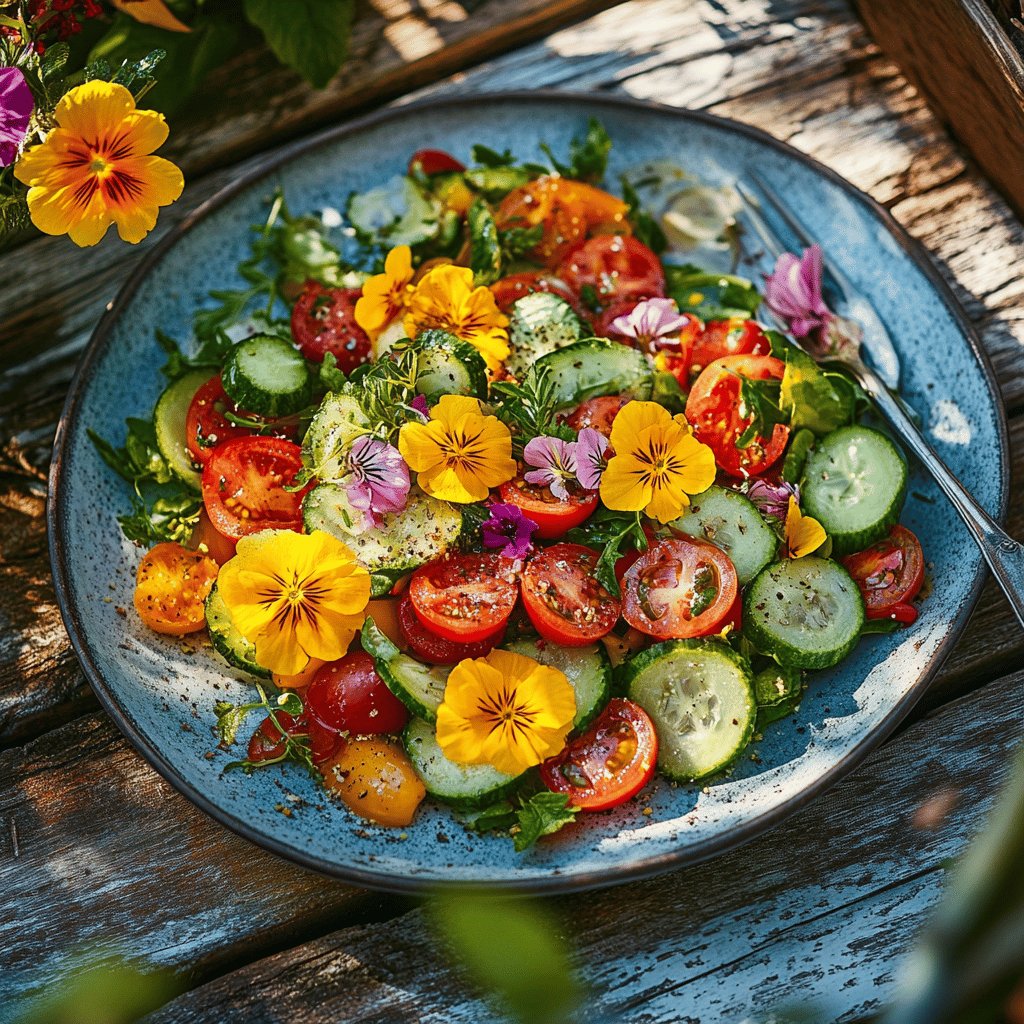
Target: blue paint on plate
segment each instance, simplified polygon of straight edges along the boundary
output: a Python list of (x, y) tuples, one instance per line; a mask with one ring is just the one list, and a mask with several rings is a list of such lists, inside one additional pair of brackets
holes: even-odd
[[(615, 142), (609, 180), (645, 159), (669, 158), (714, 183), (735, 180), (751, 167), (778, 192), (875, 303), (896, 341), (903, 364), (903, 393), (921, 415), (935, 448), (987, 509), (1001, 516), (1006, 502), (1007, 448), (1004, 418), (991, 372), (958, 305), (926, 258), (881, 209), (826, 169), (753, 129), (709, 117), (628, 101), (536, 94), (457, 99), (384, 113), (297, 147), (207, 204), (143, 263), (98, 328), (64, 411), (52, 478), (50, 537), (59, 596), (71, 637), (100, 699), (139, 750), (180, 790), (228, 826), (282, 855), (360, 884), (396, 890), (464, 881), (528, 890), (565, 890), (611, 883), (700, 860), (750, 838), (787, 815), (850, 769), (889, 732), (917, 700), (968, 618), (983, 577), (982, 562), (964, 526), (930, 481), (915, 471), (903, 521), (923, 539), (934, 587), (914, 628), (888, 637), (869, 637), (838, 670), (816, 675), (798, 714), (772, 727), (732, 774), (700, 788), (656, 783), (636, 803), (591, 817), (521, 857), (506, 838), (471, 835), (446, 809), (426, 805), (406, 835), (368, 825), (334, 804), (299, 770), (221, 774), (231, 755), (218, 750), (212, 729), (215, 700), (243, 701), (252, 690), (205, 646), (189, 652), (144, 630), (134, 614), (118, 616), (116, 606), (130, 607), (138, 550), (122, 538), (114, 517), (129, 505), (125, 485), (103, 465), (85, 433), (90, 426), (107, 438), (122, 438), (125, 415), (147, 416), (163, 384), (154, 329), (187, 338), (194, 309), (212, 287), (237, 287), (236, 266), (276, 184), (283, 185), (293, 211), (343, 206), (347, 196), (402, 171), (413, 149), (436, 145), (466, 159), (474, 141), (532, 156), (543, 139), (560, 151), (592, 114), (601, 117)], [(282, 803), (296, 808), (289, 818), (274, 808)]]

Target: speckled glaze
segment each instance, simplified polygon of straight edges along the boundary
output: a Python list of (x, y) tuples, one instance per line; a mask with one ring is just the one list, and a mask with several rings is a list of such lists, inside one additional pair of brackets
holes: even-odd
[(427, 804), (404, 835), (369, 825), (330, 803), (301, 770), (221, 774), (232, 754), (217, 750), (212, 730), (215, 700), (243, 701), (252, 689), (204, 646), (193, 651), (147, 632), (129, 611), (138, 550), (123, 539), (114, 517), (129, 505), (125, 486), (100, 460), (85, 433), (89, 426), (108, 438), (121, 439), (125, 415), (148, 415), (162, 386), (154, 328), (185, 338), (195, 308), (211, 288), (237, 286), (235, 266), (246, 251), (250, 224), (262, 220), (265, 200), (280, 182), (294, 211), (342, 205), (346, 196), (401, 171), (413, 149), (435, 145), (466, 158), (474, 141), (530, 156), (542, 139), (561, 151), (590, 115), (600, 116), (615, 141), (610, 177), (646, 159), (671, 158), (710, 181), (734, 181), (749, 167), (770, 183), (874, 302), (900, 350), (904, 395), (922, 417), (930, 442), (987, 509), (1001, 518), (1007, 498), (1007, 444), (1004, 417), (989, 366), (960, 308), (925, 256), (882, 209), (824, 167), (752, 128), (704, 115), (625, 100), (546, 94), (461, 97), (385, 112), (296, 146), (205, 204), (143, 261), (95, 332), (72, 390), (57, 436), (49, 509), (53, 567), (64, 618), (81, 662), (100, 699), (134, 745), (174, 786), (227, 826), (283, 856), (358, 884), (396, 890), (479, 882), (516, 890), (563, 891), (621, 882), (706, 858), (749, 839), (785, 817), (850, 770), (893, 729), (922, 693), (965, 624), (983, 581), (982, 561), (965, 528), (929, 480), (914, 472), (903, 519), (923, 540), (934, 587), (914, 628), (891, 636), (868, 638), (839, 669), (816, 675), (798, 714), (772, 727), (733, 773), (702, 788), (655, 783), (639, 801), (586, 820), (521, 856), (506, 838), (471, 835), (447, 810)]

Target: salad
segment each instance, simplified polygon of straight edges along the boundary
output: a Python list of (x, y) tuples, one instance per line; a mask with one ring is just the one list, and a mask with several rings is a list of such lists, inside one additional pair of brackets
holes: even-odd
[[(925, 569), (921, 544), (899, 521), (909, 475), (903, 453), (872, 421), (871, 405), (850, 379), (817, 363), (858, 328), (831, 313), (821, 295), (821, 251), (784, 255), (760, 289), (733, 271), (743, 248), (731, 189), (710, 187), (665, 164), (647, 165), (605, 182), (611, 139), (593, 121), (563, 162), (546, 146), (538, 163), (476, 146), (469, 165), (438, 149), (415, 152), (405, 173), (316, 214), (294, 216), (279, 193), (255, 233), (238, 289), (213, 292), (184, 348), (162, 333), (168, 383), (148, 419), (129, 419), (123, 448), (93, 437), (104, 460), (133, 485), (133, 508), (119, 519), (125, 536), (147, 549), (138, 566), (134, 609), (150, 630), (177, 638), (205, 634), (226, 667), (252, 680), (251, 702), (211, 702), (222, 748), (247, 740), (245, 755), (226, 766), (250, 772), (287, 761), (302, 765), (354, 813), (381, 825), (406, 828), (426, 798), (448, 804), (472, 829), (508, 831), (520, 850), (577, 818), (631, 801), (658, 773), (679, 784), (727, 773), (769, 727), (798, 707), (810, 673), (841, 663), (865, 635), (913, 624)], [(771, 331), (757, 318), (760, 310), (786, 331)]]

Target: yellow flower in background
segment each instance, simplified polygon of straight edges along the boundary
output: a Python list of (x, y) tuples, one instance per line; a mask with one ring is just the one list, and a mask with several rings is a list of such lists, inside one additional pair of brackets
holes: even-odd
[(561, 751), (577, 711), (574, 690), (563, 672), (525, 656), (495, 649), (484, 658), (464, 660), (455, 666), (448, 679), (442, 704), (438, 708), (436, 733), (438, 742), (447, 757), (460, 764), (488, 764), (507, 775), (517, 775)]
[(467, 396), (444, 395), (430, 411), (430, 421), (426, 423), (408, 422), (401, 427), (398, 443), (399, 451), (411, 469), (418, 474), (417, 481), (421, 489), (438, 499), (459, 503), (477, 502), (487, 497), (489, 490), (513, 478), (517, 471), (517, 464), (512, 458), (512, 441), (508, 427), (494, 416), (483, 414), (478, 400)]
[(134, 98), (124, 86), (94, 80), (71, 89), (57, 104), (54, 116), (58, 126), (49, 132), (44, 142), (26, 151), (14, 168), (16, 178), (30, 187), (27, 199), (32, 222), (39, 230), (51, 235), (67, 234), (78, 246), (91, 246), (100, 241), (113, 222), (122, 240), (137, 244), (155, 226), (159, 208), (175, 201), (184, 189), (182, 172), (170, 161), (150, 154), (166, 141), (168, 129), (162, 113), (136, 110)]
[(714, 482), (716, 474), (714, 456), (710, 448), (695, 439), (684, 416), (673, 416), (656, 402), (633, 401), (625, 405), (613, 421), (610, 442), (615, 454), (609, 461), (600, 482), (600, 498), (609, 509), (627, 511), (642, 511), (663, 523), (676, 519), (689, 503), (689, 495), (700, 494)]
[(473, 272), (469, 268), (446, 264), (433, 267), (416, 285), (410, 297), (404, 323), (406, 333), (410, 338), (427, 329), (442, 329), (473, 345), (481, 354), (492, 372), (498, 371), (510, 353), (507, 331), (508, 318), (500, 312), (490, 289), (484, 286), (473, 287)]
[(785, 540), (787, 557), (795, 559), (810, 555), (822, 545), (827, 538), (826, 531), (816, 519), (802, 514), (795, 498), (790, 496), (785, 524)]
[(354, 313), (356, 321), (372, 340), (404, 311), (408, 302), (409, 289), (414, 273), (410, 246), (402, 245), (391, 249), (385, 260), (384, 273), (370, 277), (363, 286), (362, 295), (356, 303)]
[(356, 632), (361, 628), (370, 594), (370, 573), (356, 561), (354, 552), (334, 537), (319, 530), (307, 535), (284, 530), (268, 530), (239, 539), (235, 557), (222, 565), (216, 586), (239, 633), (255, 645), (256, 662), (279, 675), (295, 675), (304, 669), (311, 658), (334, 662), (345, 654)]

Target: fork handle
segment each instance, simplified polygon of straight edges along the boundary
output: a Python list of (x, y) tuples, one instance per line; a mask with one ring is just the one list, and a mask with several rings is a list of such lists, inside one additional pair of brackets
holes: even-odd
[(930, 446), (898, 400), (874, 371), (862, 363), (850, 366), (862, 387), (873, 399), (887, 420), (930, 473), (957, 510), (974, 537), (984, 557), (1022, 626), (1024, 626), (1024, 546), (1009, 536), (975, 500)]

